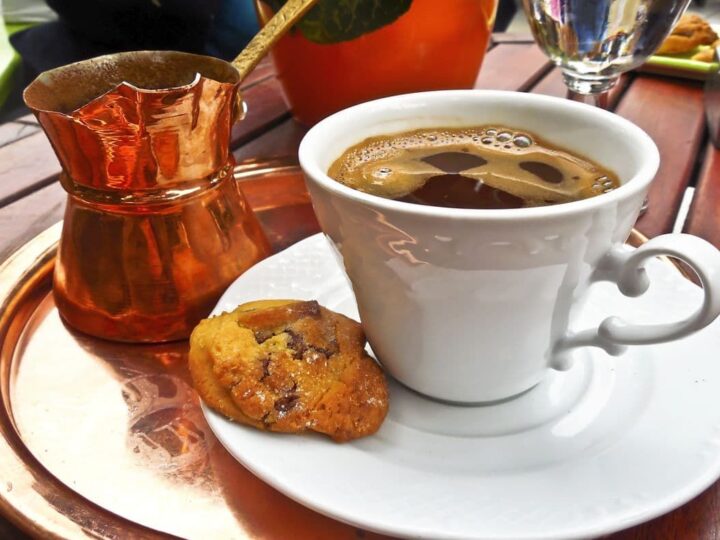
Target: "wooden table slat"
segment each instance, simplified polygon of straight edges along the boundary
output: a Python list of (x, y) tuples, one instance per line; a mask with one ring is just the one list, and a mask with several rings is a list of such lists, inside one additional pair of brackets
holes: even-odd
[(270, 77), (274, 77), (275, 73), (274, 65), (272, 61), (269, 57), (265, 57), (250, 74), (248, 74), (241, 84), (241, 90), (246, 89), (259, 82)]
[(41, 131), (0, 148), (0, 207), (10, 203), (53, 181), (60, 171), (60, 166), (56, 156), (46, 136)]
[(492, 41), (493, 45), (527, 43), (534, 43), (534, 39), (531, 33), (527, 32), (507, 32), (503, 33), (496, 33), (492, 35)]
[(708, 143), (703, 166), (698, 181), (687, 219), (683, 231), (707, 239), (716, 246), (720, 246), (720, 151)]
[(39, 126), (38, 122), (36, 118), (32, 113), (28, 112), (28, 113), (13, 120), (15, 122), (38, 125)]
[(18, 121), (14, 121), (0, 124), (0, 147), (2, 147), (38, 132), (40, 128), (38, 124)]
[(233, 126), (231, 137), (231, 148), (235, 149), (244, 143), (253, 139), (260, 134), (289, 116), (289, 110), (285, 102), (282, 89), (279, 82), (274, 76), (256, 84), (241, 93), (247, 105), (247, 116)]
[(550, 61), (535, 44), (510, 44), (496, 47), (488, 52), (484, 60), (474, 88), (501, 90), (515, 90), (522, 91), (528, 89), (552, 67)]
[(259, 157), (265, 158), (278, 157), (289, 157), (296, 158), (299, 144), (307, 129), (291, 118), (289, 118), (281, 123), (276, 127), (248, 143), (238, 148), (233, 154), (238, 162), (255, 159)]
[(63, 217), (67, 195), (58, 182), (53, 183), (13, 203), (0, 208), (0, 261), (4, 261), (14, 250), (16, 246), (20, 246), (58, 221)]
[(660, 153), (660, 167), (649, 193), (649, 209), (637, 222), (637, 228), (649, 238), (672, 231), (676, 215), (686, 187), (691, 181), (697, 155), (703, 139), (705, 126), (702, 89), (699, 84), (676, 80), (649, 76), (636, 78), (626, 92), (617, 108), (617, 113), (633, 122), (647, 132), (657, 145)]

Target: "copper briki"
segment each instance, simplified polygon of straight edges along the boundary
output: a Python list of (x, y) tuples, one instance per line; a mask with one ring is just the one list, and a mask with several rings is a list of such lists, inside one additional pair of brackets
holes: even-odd
[(59, 310), (67, 323), (84, 332), (110, 340), (156, 342), (186, 338), (196, 323), (210, 311), (224, 289), (247, 268), (268, 254), (268, 245), (237, 184), (230, 181), (234, 161), (229, 151), (231, 127), (241, 114), (238, 85), (272, 46), (317, 0), (288, 0), (275, 16), (252, 40), (232, 64), (215, 58), (170, 51), (144, 51), (113, 54), (65, 66), (41, 74), (25, 89), (24, 100), (36, 115), (62, 165), (61, 183), (69, 195), (53, 286)]
[(127, 341), (167, 341), (186, 337), (197, 322), (208, 314), (222, 292), (240, 273), (268, 254), (268, 244), (238, 185), (231, 181), (234, 162), (229, 150), (230, 128), (240, 112), (238, 98), (239, 74), (230, 64), (216, 59), (182, 53), (145, 51), (110, 55), (66, 66), (42, 74), (24, 91), (25, 102), (32, 108), (59, 158), (63, 171), (59, 179), (69, 195), (54, 279), (55, 298), (63, 318), (78, 330), (103, 338)]

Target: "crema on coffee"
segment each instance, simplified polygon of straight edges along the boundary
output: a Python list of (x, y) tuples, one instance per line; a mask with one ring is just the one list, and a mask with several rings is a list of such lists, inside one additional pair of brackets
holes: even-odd
[(586, 158), (543, 141), (540, 137), (523, 130), (499, 126), (482, 126), (459, 128), (429, 128), (369, 138), (345, 151), (330, 167), (328, 175), (342, 184), (366, 193), (386, 198), (431, 206), (484, 209), (518, 208), (559, 204), (597, 196), (617, 188), (620, 184), (615, 174)]

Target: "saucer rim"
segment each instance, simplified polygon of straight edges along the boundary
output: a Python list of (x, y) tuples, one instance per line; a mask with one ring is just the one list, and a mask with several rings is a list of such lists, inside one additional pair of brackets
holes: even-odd
[[(410, 538), (441, 540), (567, 540), (590, 537), (594, 538), (616, 533), (647, 522), (675, 510), (688, 503), (715, 483), (720, 477), (720, 453), (713, 464), (715, 468), (707, 467), (707, 472), (714, 469), (715, 473), (700, 477), (695, 484), (688, 484), (682, 493), (676, 497), (666, 497), (650, 509), (646, 509), (634, 517), (622, 520), (607, 518), (601, 523), (592, 528), (578, 529), (540, 536), (535, 534), (522, 536), (486, 536), (455, 534), (445, 534), (434, 531), (418, 532), (418, 529), (387, 526), (380, 526), (373, 523), (361, 521), (341, 511), (333, 510), (304, 497), (293, 488), (286, 486), (274, 476), (259, 469), (248, 462), (231, 447), (218, 435), (214, 422), (233, 423), (212, 410), (201, 402), (201, 408), (207, 422), (216, 438), (232, 457), (259, 479), (299, 504), (330, 518), (358, 528), (379, 534)], [(273, 433), (269, 436), (306, 437), (315, 437), (315, 435), (279, 434)], [(249, 426), (233, 424), (242, 429), (252, 430)]]

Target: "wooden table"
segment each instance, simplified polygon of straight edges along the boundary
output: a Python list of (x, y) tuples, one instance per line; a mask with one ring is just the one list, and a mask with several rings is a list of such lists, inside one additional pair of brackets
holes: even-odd
[[(686, 218), (678, 227), (685, 232), (703, 237), (720, 248), (720, 152), (708, 142), (704, 121), (702, 86), (696, 82), (638, 74), (632, 74), (623, 78), (611, 97), (611, 108), (644, 129), (657, 142), (662, 158), (660, 169), (650, 192), (649, 209), (637, 223), (637, 229), (650, 238), (673, 230), (687, 187), (695, 188)], [(0, 261), (25, 242), (62, 218), (66, 194), (56, 181), (60, 166), (47, 140), (32, 116), (25, 116), (15, 121), (0, 125)], [(238, 161), (277, 157), (295, 157), (299, 142), (306, 130), (292, 119), (271, 63), (263, 61), (244, 83), (243, 92), (249, 111), (246, 119), (234, 127), (232, 139), (233, 152)], [(529, 39), (516, 36), (496, 35), (477, 82), (477, 88), (510, 90), (561, 96), (565, 94), (560, 74)], [(641, 539), (703, 539), (720, 538), (720, 481), (679, 509), (645, 524), (611, 536), (612, 540)], [(0, 539), (25, 537), (0, 517)], [(313, 232), (305, 230), (297, 232), (298, 238)]]

